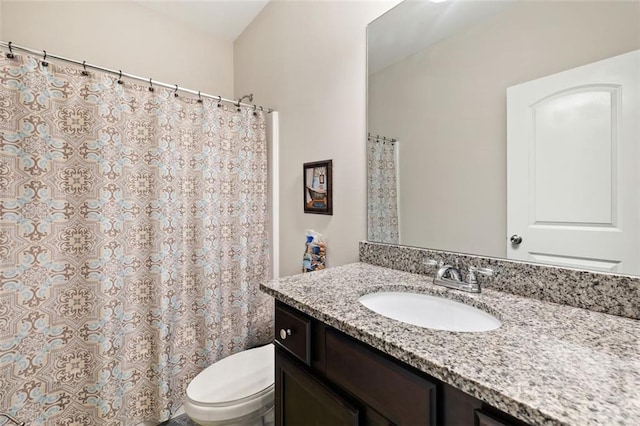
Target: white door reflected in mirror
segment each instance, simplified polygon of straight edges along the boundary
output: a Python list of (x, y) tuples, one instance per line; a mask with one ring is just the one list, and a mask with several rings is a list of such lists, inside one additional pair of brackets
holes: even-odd
[(640, 194), (636, 191), (640, 166), (638, 120), (640, 116), (640, 54), (639, 50), (510, 87), (507, 94), (507, 234), (519, 234), (525, 241), (519, 245), (507, 241), (507, 256), (512, 259), (541, 262), (562, 266), (638, 275), (640, 271)]

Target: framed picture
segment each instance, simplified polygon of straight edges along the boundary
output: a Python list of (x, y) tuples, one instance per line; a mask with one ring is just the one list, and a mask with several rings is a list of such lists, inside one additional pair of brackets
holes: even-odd
[(313, 162), (303, 164), (303, 169), (304, 213), (311, 213), (332, 215), (332, 160)]

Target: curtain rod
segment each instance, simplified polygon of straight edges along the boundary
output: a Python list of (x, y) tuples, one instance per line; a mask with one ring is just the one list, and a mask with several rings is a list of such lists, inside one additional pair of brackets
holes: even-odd
[(60, 56), (47, 53), (45, 50), (41, 51), (22, 46), (17, 45), (10, 42), (0, 41), (0, 47), (3, 47), (9, 51), (8, 55), (12, 55), (14, 50), (25, 52), (42, 57), (42, 62), (46, 64), (46, 59), (50, 58), (78, 65), (83, 67), (101, 71), (116, 75), (120, 80), (122, 77), (147, 83), (152, 87), (153, 85), (177, 91), (181, 91), (202, 98), (208, 98), (221, 102), (230, 103), (238, 107), (242, 106), (252, 108), (258, 108), (269, 113), (275, 110), (271, 108), (266, 108), (253, 104), (249, 104), (241, 102), (244, 98), (248, 98), (251, 102), (253, 99), (253, 95), (247, 95), (235, 100), (207, 94), (197, 91), (180, 87), (175, 84), (169, 84), (152, 80), (151, 78), (144, 78), (131, 74), (122, 72), (121, 70), (115, 70), (75, 60)]
[(388, 138), (384, 136), (376, 135), (375, 136), (370, 133), (368, 133), (368, 139), (375, 139), (379, 141), (382, 140), (385, 142), (388, 141), (392, 143), (394, 143), (398, 141), (394, 138)]

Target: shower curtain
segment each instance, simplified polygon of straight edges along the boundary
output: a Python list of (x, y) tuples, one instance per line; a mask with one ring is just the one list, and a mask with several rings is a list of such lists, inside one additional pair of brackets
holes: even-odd
[(399, 244), (399, 231), (398, 208), (397, 189), (396, 142), (380, 137), (369, 137), (367, 143), (367, 158), (368, 164), (367, 168), (368, 184), (368, 241)]
[(124, 82), (108, 75), (50, 64), (46, 67), (30, 56), (2, 57), (0, 69), (0, 410), (32, 425), (135, 425), (143, 421), (164, 421), (181, 405), (188, 382), (203, 368), (229, 354), (271, 340), (272, 308), (269, 298), (259, 293), (258, 282), (269, 276), (267, 226), (267, 157), (264, 113), (218, 105), (214, 101), (175, 96), (172, 91)]

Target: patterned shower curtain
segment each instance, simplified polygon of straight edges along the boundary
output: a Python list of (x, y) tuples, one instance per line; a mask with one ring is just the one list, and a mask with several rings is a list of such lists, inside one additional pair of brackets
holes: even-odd
[(2, 57), (0, 69), (0, 410), (32, 425), (135, 425), (144, 421), (163, 421), (180, 406), (188, 383), (201, 369), (229, 354), (271, 340), (271, 301), (259, 292), (258, 282), (269, 276), (267, 227), (267, 160), (265, 115), (186, 97), (175, 97), (173, 91), (133, 84), (102, 73), (83, 75), (82, 70), (51, 64), (47, 67), (29, 55), (8, 59)]
[(396, 143), (384, 138), (369, 136), (367, 143), (368, 155), (367, 153), (368, 167), (367, 173), (368, 179), (368, 240), (376, 242), (399, 244), (399, 232), (397, 186)]

